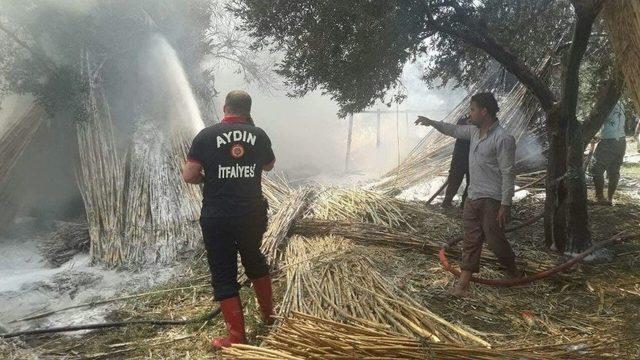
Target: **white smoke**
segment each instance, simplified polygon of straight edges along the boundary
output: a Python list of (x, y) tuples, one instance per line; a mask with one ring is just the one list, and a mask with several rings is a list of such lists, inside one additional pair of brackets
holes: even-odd
[(0, 138), (3, 136), (4, 132), (8, 129), (28, 110), (34, 99), (32, 95), (18, 95), (12, 94), (0, 99)]

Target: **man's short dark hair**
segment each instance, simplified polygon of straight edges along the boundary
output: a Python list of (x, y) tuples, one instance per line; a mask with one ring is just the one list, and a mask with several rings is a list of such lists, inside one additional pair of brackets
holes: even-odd
[(228, 112), (236, 114), (250, 116), (252, 101), (250, 96), (247, 92), (240, 90), (235, 90), (230, 92), (226, 96), (225, 101), (225, 105)]
[(477, 106), (481, 108), (485, 108), (489, 114), (495, 117), (499, 109), (497, 101), (492, 93), (488, 92), (478, 93), (471, 97), (471, 102), (475, 102)]

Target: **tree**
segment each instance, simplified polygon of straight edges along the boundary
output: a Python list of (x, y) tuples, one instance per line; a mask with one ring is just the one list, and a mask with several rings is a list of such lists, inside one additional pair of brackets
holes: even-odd
[[(606, 36), (590, 37), (594, 26), (601, 35), (605, 30), (596, 19), (603, 5), (603, 0), (583, 0), (561, 1), (543, 0), (521, 1), (487, 0), (421, 0), (405, 1), (359, 0), (339, 1), (298, 1), (282, 0), (266, 2), (257, 0), (234, 0), (231, 7), (256, 39), (254, 46), (284, 52), (284, 59), (278, 64), (277, 72), (284, 76), (294, 95), (303, 95), (319, 87), (341, 106), (341, 115), (358, 111), (387, 96), (391, 89), (397, 88), (403, 65), (419, 56), (427, 56), (430, 65), (425, 69), (425, 80), (430, 84), (452, 81), (461, 86), (476, 82), (482, 75), (490, 58), (496, 60), (534, 94), (546, 114), (546, 127), (549, 146), (548, 156), (545, 236), (548, 245), (554, 245), (560, 250), (580, 251), (590, 245), (591, 239), (588, 223), (585, 176), (582, 161), (583, 149), (600, 126), (620, 95), (622, 83), (619, 74), (611, 69), (610, 52), (602, 52), (608, 45)], [(586, 52), (591, 55), (588, 59), (593, 69), (609, 75), (606, 81), (593, 81), (598, 100), (588, 99), (583, 102), (594, 105), (581, 122), (576, 114), (580, 90), (580, 67)], [(561, 74), (547, 82), (532, 70), (546, 54), (551, 54), (559, 65)]]
[[(132, 2), (125, 0), (110, 0), (98, 2), (18, 0), (5, 0), (0, 11), (0, 98), (8, 93), (33, 94), (51, 114), (72, 109), (78, 119), (82, 119), (82, 93), (86, 87), (80, 75), (80, 53), (84, 48), (99, 57), (103, 69), (115, 69), (113, 78), (106, 80), (120, 89), (122, 84), (135, 79), (126, 78), (126, 71), (116, 71), (134, 66), (140, 49), (150, 34), (161, 33), (175, 49), (183, 65), (194, 91), (206, 123), (212, 123), (215, 116), (212, 99), (216, 94), (214, 72), (215, 68), (232, 66), (245, 74), (245, 79), (267, 85), (270, 79), (255, 53), (248, 49), (249, 44), (237, 35), (229, 21), (229, 17), (219, 1), (205, 0), (144, 0)], [(113, 95), (128, 98), (124, 92), (116, 91)]]

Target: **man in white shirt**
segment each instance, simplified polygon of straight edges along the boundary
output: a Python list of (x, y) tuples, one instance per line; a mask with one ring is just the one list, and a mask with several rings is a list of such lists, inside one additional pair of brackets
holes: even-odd
[[(597, 203), (611, 205), (614, 194), (617, 188), (620, 175), (620, 168), (622, 164), (626, 150), (625, 123), (625, 117), (624, 110), (620, 103), (617, 103), (605, 122), (600, 132), (601, 139), (596, 148), (590, 170), (594, 183)], [(605, 181), (604, 176), (605, 171), (607, 173), (608, 183), (608, 189), (607, 198), (604, 197), (604, 185)]]
[(508, 221), (514, 192), (514, 164), (516, 145), (514, 137), (501, 127), (496, 116), (499, 109), (494, 96), (490, 93), (478, 93), (471, 98), (469, 125), (458, 125), (435, 121), (419, 116), (416, 124), (431, 126), (442, 133), (456, 138), (470, 140), (469, 162), (470, 182), (467, 200), (463, 212), (464, 234), (461, 270), (461, 277), (452, 292), (454, 296), (464, 297), (468, 295), (469, 282), (473, 273), (479, 272), (482, 245), (485, 240), (510, 277), (521, 277), (515, 263), (515, 255), (505, 235), (504, 229)]

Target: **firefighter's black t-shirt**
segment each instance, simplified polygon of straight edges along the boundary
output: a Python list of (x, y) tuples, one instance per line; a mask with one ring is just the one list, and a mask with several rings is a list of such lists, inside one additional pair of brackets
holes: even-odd
[(263, 166), (270, 163), (275, 159), (269, 137), (261, 128), (244, 123), (223, 123), (204, 128), (194, 139), (188, 155), (189, 161), (194, 161), (201, 164), (205, 173), (203, 195), (202, 217), (221, 217), (245, 215), (257, 210), (262, 203), (261, 175)]

